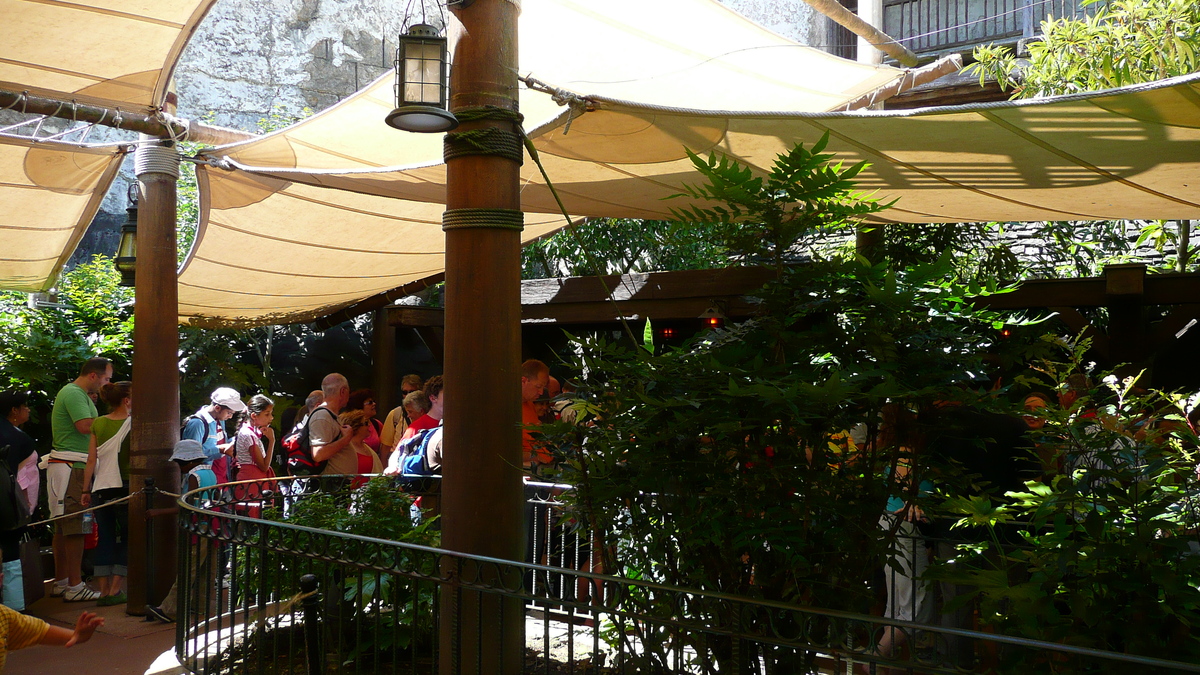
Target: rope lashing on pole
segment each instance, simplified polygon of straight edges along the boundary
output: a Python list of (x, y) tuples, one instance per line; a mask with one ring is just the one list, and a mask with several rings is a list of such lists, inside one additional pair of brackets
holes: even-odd
[[(523, 164), (522, 134), (518, 131), (494, 127), (486, 127), (476, 129), (446, 133), (444, 139), (444, 159), (448, 161), (455, 158), (474, 155), (499, 156)], [(487, 120), (512, 122), (518, 130), (524, 118), (519, 112), (494, 106), (481, 106), (454, 111), (460, 123)]]
[(168, 175), (176, 179), (180, 177), (180, 156), (174, 147), (167, 147), (163, 145), (140, 145), (135, 153), (135, 175), (141, 176), (146, 173), (159, 173)]
[(504, 209), (468, 208), (447, 210), (443, 214), (443, 230), (467, 228), (509, 229), (519, 231), (524, 229), (524, 212)]

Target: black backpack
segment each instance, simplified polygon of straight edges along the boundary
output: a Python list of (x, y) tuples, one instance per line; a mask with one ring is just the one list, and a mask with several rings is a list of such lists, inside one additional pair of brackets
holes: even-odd
[(9, 458), (11, 454), (11, 446), (4, 446), (0, 451), (0, 531), (12, 531), (27, 526), (30, 521), (30, 514), (24, 492), (19, 487), (15, 473), (10, 471)]
[(286, 460), (289, 473), (296, 476), (309, 476), (321, 474), (327, 465), (326, 461), (318, 462), (314, 461), (311, 448), (311, 442), (309, 432), (309, 423), (314, 415), (322, 409), (333, 416), (333, 412), (326, 408), (318, 408), (310, 413), (296, 429), (282, 440), (281, 444), (286, 454)]

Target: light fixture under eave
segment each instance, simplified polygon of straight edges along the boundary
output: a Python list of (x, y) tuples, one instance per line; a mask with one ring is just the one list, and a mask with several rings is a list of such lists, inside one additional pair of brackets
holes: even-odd
[(448, 58), (447, 39), (441, 36), (436, 28), (427, 24), (415, 24), (408, 29), (408, 33), (400, 36), (395, 61), (395, 90), (396, 108), (384, 119), (389, 126), (401, 130), (425, 133), (439, 133), (455, 129), (459, 123), (455, 115), (447, 110), (448, 92)]
[(135, 287), (136, 255), (136, 239), (138, 208), (138, 184), (130, 184), (128, 192), (129, 205), (127, 209), (127, 218), (121, 229), (120, 241), (114, 262), (114, 266), (121, 275), (120, 287)]
[(709, 329), (716, 329), (723, 328), (727, 317), (715, 306), (711, 306), (704, 312), (697, 317), (703, 321), (704, 326)]

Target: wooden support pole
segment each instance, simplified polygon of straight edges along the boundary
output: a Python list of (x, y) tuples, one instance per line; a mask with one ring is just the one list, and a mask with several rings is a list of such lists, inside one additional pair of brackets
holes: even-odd
[(373, 388), (378, 411), (382, 417), (400, 402), (395, 399), (396, 383), (396, 328), (389, 324), (387, 308), (374, 311), (372, 326), (372, 354)]
[[(153, 478), (156, 488), (178, 494), (178, 479), (169, 469), (169, 457), (179, 436), (178, 303), (176, 236), (176, 194), (180, 160), (176, 148), (148, 144), (139, 146), (134, 160), (140, 191), (137, 238), (133, 372), (134, 394), (130, 467), (131, 490), (141, 490), (146, 478)], [(146, 605), (159, 602), (175, 579), (176, 521), (168, 516), (156, 519), (153, 526), (153, 549), (146, 560), (145, 500), (136, 498), (130, 501), (128, 549), (128, 614), (144, 615)], [(145, 583), (150, 565), (154, 565), (156, 587), (147, 592)]]
[[(442, 487), (442, 545), (454, 551), (518, 561), (524, 556), (523, 489), (521, 476), (520, 305), (520, 230), (503, 226), (505, 212), (520, 211), (520, 156), (465, 154), (447, 159), (447, 222), (463, 209), (477, 209), (478, 222), (446, 229), (444, 444), (453, 460), (445, 462)], [(506, 111), (517, 110), (517, 34), (518, 4), (509, 0), (477, 0), (452, 8), (463, 27), (454, 52), (450, 106), (455, 113), (489, 106)], [(522, 600), (447, 586), (442, 593), (440, 671), (443, 675), (464, 673), (513, 674), (522, 673), (524, 645), (524, 610)], [(516, 588), (522, 580), (491, 565), (461, 567), (447, 559), (443, 573), (454, 578), (467, 578), (496, 587)], [(492, 118), (464, 120), (457, 132), (468, 132), (489, 127), (512, 133), (514, 121)]]
[(904, 66), (913, 67), (918, 66), (918, 57), (896, 40), (847, 9), (835, 0), (804, 0), (812, 7), (865, 40), (868, 44), (892, 57)]
[[(857, 16), (865, 23), (876, 29), (882, 29), (883, 23), (883, 0), (858, 0)], [(857, 41), (857, 62), (875, 65), (880, 65), (883, 61), (884, 52), (868, 38), (860, 35)]]

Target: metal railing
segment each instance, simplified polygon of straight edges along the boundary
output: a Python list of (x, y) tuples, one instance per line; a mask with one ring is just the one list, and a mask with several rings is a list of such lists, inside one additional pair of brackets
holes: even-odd
[[(540, 563), (518, 563), (263, 519), (316, 494), (334, 494), (347, 509), (355, 509), (355, 496), (342, 477), (273, 479), (198, 490), (182, 496), (177, 656), (194, 673), (434, 673), (441, 664), (479, 663), (481, 654), (463, 655), (457, 642), (438, 635), (440, 612), (456, 612), (463, 600), (500, 608), (505, 600), (523, 602), (526, 615), (503, 628), (525, 634), (521, 673), (739, 673), (870, 672), (951, 673), (976, 672), (1018, 659), (1046, 672), (1200, 672), (1200, 666), (997, 635), (679, 588), (587, 571), (589, 540), (565, 517), (555, 498), (561, 487), (531, 486), (533, 554)], [(875, 646), (889, 630), (905, 637), (911, 649), (891, 657), (876, 653)], [(956, 666), (943, 657), (951, 643), (966, 644), (978, 660)], [(220, 550), (224, 548), (229, 566), (220, 569)]]
[(1082, 7), (1078, 0), (884, 0), (884, 32), (893, 37), (903, 45), (916, 53), (940, 51), (986, 43), (1033, 37), (1040, 33), (1041, 21), (1051, 18), (1069, 18), (1096, 14), (1102, 3)]

